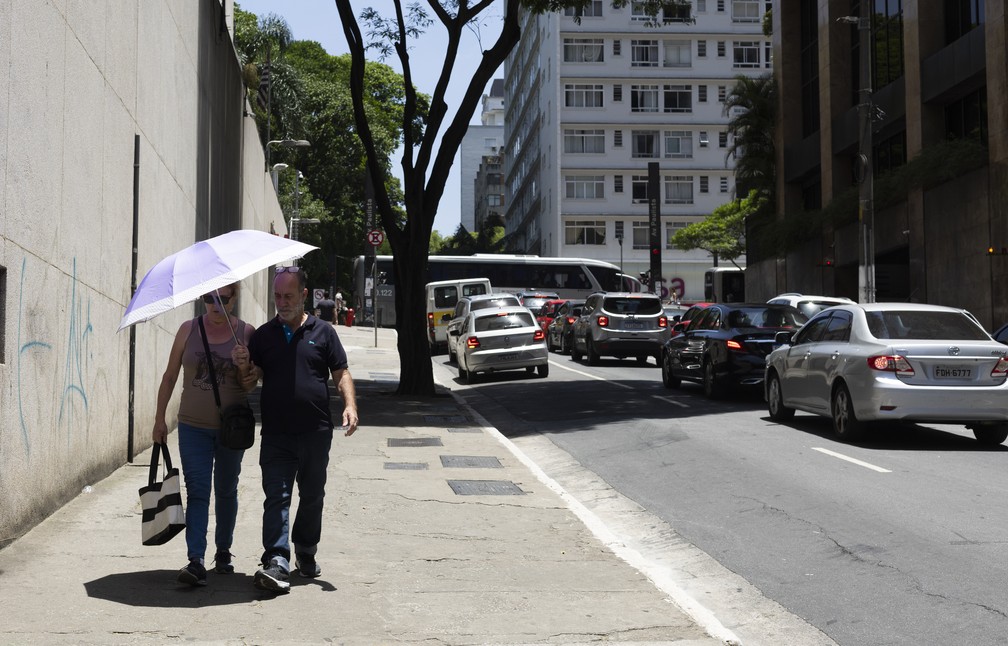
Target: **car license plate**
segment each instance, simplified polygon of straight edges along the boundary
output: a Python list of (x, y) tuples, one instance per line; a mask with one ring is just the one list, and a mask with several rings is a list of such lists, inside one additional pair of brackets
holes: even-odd
[(499, 355), (499, 361), (510, 361), (514, 360), (518, 358), (518, 353), (511, 353), (509, 354), (503, 354)]
[(628, 322), (624, 322), (624, 329), (631, 330), (642, 330), (646, 328), (646, 324), (643, 322), (626, 321)]
[(934, 369), (934, 374), (935, 378), (954, 379), (968, 379), (972, 377), (972, 367), (960, 367), (945, 365), (937, 365)]

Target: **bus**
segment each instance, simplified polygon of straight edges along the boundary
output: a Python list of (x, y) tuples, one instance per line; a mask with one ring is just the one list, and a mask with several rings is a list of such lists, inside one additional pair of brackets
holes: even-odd
[[(430, 256), (428, 260), (428, 275), (425, 282), (464, 278), (488, 278), (495, 292), (544, 291), (556, 292), (562, 298), (584, 298), (597, 291), (642, 291), (643, 287), (639, 281), (621, 273), (618, 266), (599, 260), (580, 258), (543, 257), (532, 255), (488, 254), (475, 254), (470, 256)], [(374, 257), (378, 267), (373, 267), (369, 256), (355, 257), (353, 268), (354, 305), (358, 320), (365, 324), (391, 327), (395, 325), (395, 288), (391, 256), (381, 255)], [(371, 277), (377, 275), (375, 290), (375, 304), (371, 303)], [(635, 289), (626, 289), (628, 285)]]
[(704, 300), (713, 303), (738, 303), (745, 302), (745, 277), (743, 268), (733, 267), (713, 267), (704, 272)]

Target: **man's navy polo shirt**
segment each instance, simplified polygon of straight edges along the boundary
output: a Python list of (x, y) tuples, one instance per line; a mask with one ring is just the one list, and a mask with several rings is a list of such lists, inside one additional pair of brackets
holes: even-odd
[(332, 325), (309, 314), (305, 323), (288, 338), (284, 323), (278, 316), (266, 323), (254, 332), (248, 346), (251, 359), (264, 374), (260, 398), (263, 434), (298, 433), (317, 431), (331, 433), (333, 428), (330, 406), (329, 382), (332, 370), (348, 368), (347, 356)]

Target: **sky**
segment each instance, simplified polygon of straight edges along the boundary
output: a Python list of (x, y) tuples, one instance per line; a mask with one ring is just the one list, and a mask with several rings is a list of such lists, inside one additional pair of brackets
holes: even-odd
[[(260, 17), (272, 13), (283, 17), (289, 25), (294, 40), (310, 40), (318, 42), (331, 56), (347, 53), (348, 49), (334, 0), (238, 0), (239, 7)], [(440, 71), (445, 40), (440, 23), (433, 23), (424, 36), (417, 40), (410, 54), (411, 68), (415, 86), (422, 92), (432, 95)], [(461, 101), (467, 83), (475, 69), (482, 51), (479, 41), (473, 33), (467, 30), (461, 44), (457, 64), (445, 98), (449, 111), (449, 115), (453, 115)], [(453, 235), (461, 221), (459, 157), (456, 153), (455, 163), (452, 167), (433, 227), (445, 237)], [(352, 4), (358, 10), (368, 7), (391, 11), (391, 3), (386, 0), (355, 0)], [(392, 158), (392, 173), (402, 180), (401, 151)], [(488, 48), (499, 31), (490, 27), (483, 30), (483, 45)], [(492, 7), (484, 15), (491, 20), (500, 21), (500, 11)], [(400, 71), (399, 59), (393, 56), (383, 62)], [(480, 124), (480, 108), (478, 107), (469, 124)], [(501, 68), (494, 77), (500, 78), (504, 72)], [(367, 58), (378, 58), (372, 50)], [(362, 32), (367, 36), (362, 24)]]

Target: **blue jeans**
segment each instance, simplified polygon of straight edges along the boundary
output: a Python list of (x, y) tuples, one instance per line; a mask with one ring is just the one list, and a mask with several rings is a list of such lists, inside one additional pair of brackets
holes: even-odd
[[(262, 483), (265, 496), (263, 519), (263, 543), (264, 551), (261, 561), (266, 566), (275, 557), (283, 569), (288, 570), (291, 556), (290, 541), (294, 544), (296, 554), (315, 555), (321, 535), (322, 516), (330, 448), (332, 440), (332, 433), (309, 432), (298, 434), (270, 434), (261, 436), (260, 451), (260, 464), (262, 471)], [(298, 487), (299, 503), (294, 523), (289, 535), (289, 514), (295, 481)]]
[(216, 518), (215, 541), (217, 551), (229, 550), (232, 544), (238, 507), (237, 490), (244, 451), (230, 449), (219, 445), (217, 441), (217, 431), (179, 423), (178, 444), (186, 492), (186, 539), (189, 559), (205, 559), (209, 516), (209, 507), (212, 479), (215, 496), (215, 514)]

